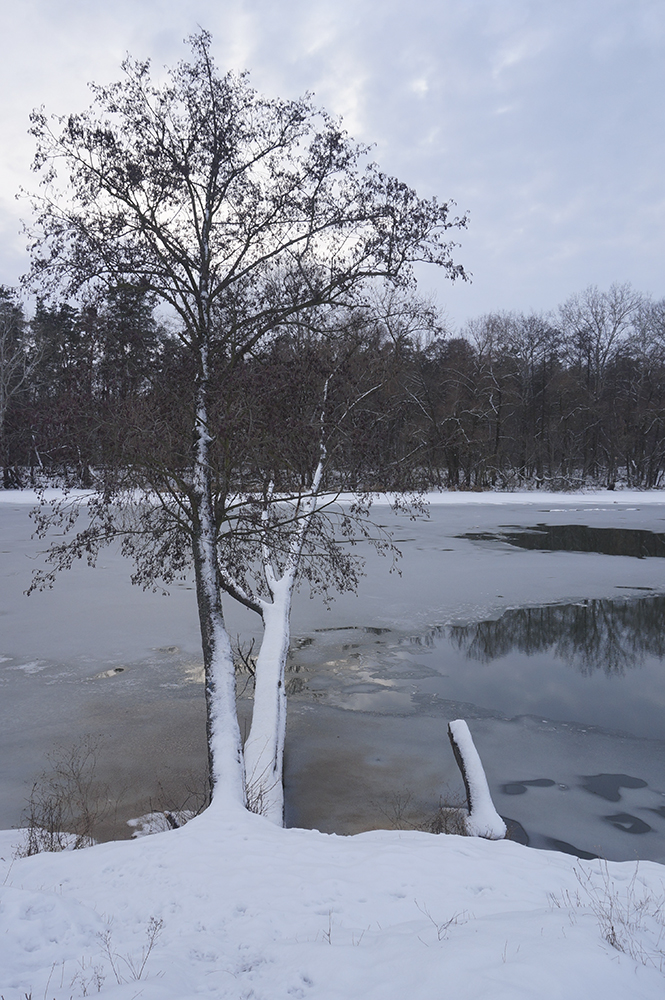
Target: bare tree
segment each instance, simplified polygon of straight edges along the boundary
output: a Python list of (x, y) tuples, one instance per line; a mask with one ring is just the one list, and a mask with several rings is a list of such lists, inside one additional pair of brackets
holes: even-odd
[(569, 356), (569, 361), (578, 371), (581, 384), (586, 398), (581, 401), (585, 408), (585, 425), (582, 436), (583, 474), (597, 474), (603, 464), (607, 466), (608, 483), (613, 483), (615, 476), (616, 452), (616, 436), (603, 420), (602, 396), (607, 370), (628, 338), (642, 302), (642, 296), (628, 284), (613, 283), (606, 293), (593, 286), (567, 300), (558, 310)]
[(628, 284), (613, 283), (607, 292), (602, 292), (595, 286), (590, 286), (581, 293), (571, 296), (559, 309), (559, 318), (572, 356), (585, 371), (588, 382), (597, 394), (605, 370), (613, 354), (630, 330), (642, 301), (642, 296)]
[[(243, 757), (236, 713), (233, 659), (222, 611), (220, 587), (224, 574), (224, 538), (242, 518), (247, 497), (239, 496), (224, 460), (233, 444), (233, 421), (222, 407), (213, 421), (215, 390), (257, 346), (316, 311), (353, 308), (362, 302), (369, 283), (379, 280), (401, 287), (413, 282), (413, 265), (420, 260), (441, 266), (450, 278), (465, 277), (462, 267), (453, 262), (449, 229), (465, 226), (465, 219), (451, 217), (448, 204), (418, 198), (414, 191), (367, 162), (367, 150), (351, 141), (338, 122), (313, 107), (309, 99), (284, 101), (262, 98), (251, 89), (246, 75), (219, 76), (211, 55), (211, 37), (204, 30), (190, 40), (194, 58), (175, 67), (162, 87), (152, 83), (148, 62), (125, 61), (123, 81), (108, 87), (94, 86), (95, 104), (85, 113), (49, 119), (43, 111), (33, 113), (32, 130), (37, 142), (35, 167), (44, 180), (32, 240), (32, 284), (68, 294), (111, 285), (135, 286), (162, 299), (180, 319), (179, 335), (193, 374), (193, 385), (183, 386), (181, 407), (193, 435), (187, 465), (165, 466), (139, 451), (126, 479), (106, 483), (89, 522), (69, 547), (55, 547), (55, 566), (83, 554), (93, 561), (99, 546), (124, 531), (126, 539), (146, 539), (150, 557), (144, 557), (135, 579), (145, 582), (181, 569), (189, 550), (193, 558), (206, 678), (210, 767), (214, 799), (229, 805), (245, 802)], [(122, 491), (141, 487), (151, 496), (130, 529), (113, 514)]]
[[(292, 430), (302, 451), (311, 458), (312, 464), (302, 476), (291, 477), (268, 463), (264, 468), (267, 477), (262, 491), (245, 509), (251, 518), (252, 506), (261, 531), (253, 532), (251, 521), (245, 530), (228, 532), (227, 556), (219, 577), (223, 591), (261, 616), (264, 631), (254, 670), (254, 701), (251, 727), (244, 746), (248, 806), (281, 824), (283, 820), (283, 759), (286, 723), (285, 669), (290, 639), (290, 614), (294, 590), (303, 580), (313, 592), (355, 591), (362, 560), (349, 552), (349, 546), (366, 539), (380, 552), (395, 551), (387, 534), (369, 521), (371, 497), (357, 496), (353, 504), (339, 505), (339, 485), (330, 493), (330, 456), (354, 411), (381, 386), (374, 370), (372, 383), (361, 391), (356, 384), (345, 384), (341, 392), (332, 391), (349, 345), (343, 345), (336, 365), (315, 389), (321, 393), (318, 399), (292, 401), (301, 413), (300, 431)], [(291, 480), (292, 490), (276, 489), (277, 474), (283, 485)], [(300, 367), (298, 356), (293, 356), (293, 366), (306, 376), (306, 366)], [(310, 371), (306, 383), (314, 380)], [(323, 355), (330, 361), (330, 350)]]

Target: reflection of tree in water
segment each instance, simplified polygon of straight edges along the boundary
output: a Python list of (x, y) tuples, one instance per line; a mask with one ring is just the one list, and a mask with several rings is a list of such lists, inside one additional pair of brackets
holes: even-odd
[(508, 610), (499, 619), (463, 626), (449, 626), (446, 631), (452, 643), (472, 659), (487, 662), (515, 651), (531, 656), (547, 651), (587, 675), (601, 668), (608, 675), (619, 674), (642, 663), (646, 654), (665, 659), (665, 595), (625, 601), (592, 600), (579, 604), (555, 605)]

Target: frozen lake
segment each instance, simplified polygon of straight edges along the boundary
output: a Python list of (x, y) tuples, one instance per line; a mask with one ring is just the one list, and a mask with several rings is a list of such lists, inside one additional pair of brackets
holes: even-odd
[[(435, 812), (441, 797), (460, 796), (461, 783), (445, 733), (449, 719), (466, 717), (484, 763), (499, 813), (519, 823), (534, 847), (568, 847), (614, 859), (648, 858), (665, 862), (665, 537), (665, 494), (597, 494), (593, 495), (449, 495), (430, 507), (429, 520), (398, 519), (385, 507), (375, 506), (374, 520), (393, 529), (402, 554), (401, 575), (388, 573), (389, 563), (370, 552), (358, 595), (344, 595), (327, 608), (301, 593), (293, 610), (286, 768), (287, 822), (345, 834), (377, 826), (420, 824)], [(128, 564), (109, 552), (94, 571), (80, 565), (57, 581), (53, 591), (24, 598), (37, 552), (24, 498), (8, 495), (0, 505), (0, 656), (0, 828), (18, 823), (31, 784), (55, 744), (68, 745), (87, 732), (100, 740), (99, 775), (114, 788), (119, 823), (165, 798), (175, 802), (199, 782), (205, 760), (201, 663), (194, 594), (189, 585), (174, 586), (169, 597), (145, 594), (130, 586)], [(229, 632), (248, 638), (257, 631), (250, 613), (228, 608)]]

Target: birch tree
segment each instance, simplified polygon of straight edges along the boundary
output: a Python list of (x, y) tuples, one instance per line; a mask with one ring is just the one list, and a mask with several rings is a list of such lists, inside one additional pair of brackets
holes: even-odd
[[(185, 537), (193, 560), (205, 672), (209, 755), (213, 800), (231, 806), (245, 801), (244, 764), (236, 711), (233, 657), (222, 613), (221, 588), (225, 576), (224, 539), (239, 519), (238, 492), (224, 470), (225, 445), (233, 440), (233, 426), (213, 423), (211, 402), (218, 384), (263, 342), (314, 311), (352, 308), (362, 302), (368, 285), (379, 280), (400, 288), (412, 284), (414, 263), (425, 261), (441, 267), (451, 279), (466, 277), (454, 259), (450, 230), (464, 226), (465, 219), (452, 216), (449, 204), (419, 198), (415, 192), (368, 161), (368, 149), (351, 141), (338, 121), (315, 108), (308, 97), (291, 101), (263, 98), (250, 87), (247, 75), (219, 74), (211, 54), (211, 36), (204, 30), (190, 39), (192, 57), (170, 70), (164, 84), (153, 83), (149, 63), (126, 59), (120, 83), (93, 87), (94, 104), (82, 113), (50, 118), (42, 109), (32, 114), (32, 130), (37, 146), (34, 167), (42, 182), (31, 233), (32, 267), (30, 282), (41, 291), (74, 296), (110, 286), (135, 287), (160, 299), (177, 318), (180, 338), (191, 362), (193, 385), (183, 387), (182, 408), (191, 428), (191, 447), (186, 464), (168, 469), (149, 457), (127, 470), (121, 488), (143, 488), (152, 500), (144, 509), (143, 533), (152, 534), (152, 562), (145, 560), (135, 579), (182, 565), (187, 553), (168, 545), (168, 538)], [(108, 481), (69, 557), (61, 546), (55, 564), (83, 551), (91, 559), (97, 546), (120, 532), (112, 511), (121, 487)], [(275, 606), (289, 583), (271, 579)]]
[[(328, 375), (321, 394), (316, 465), (306, 480), (294, 494), (276, 494), (274, 478), (269, 480), (261, 499), (256, 501), (261, 530), (229, 558), (220, 573), (221, 587), (228, 595), (259, 614), (263, 624), (263, 634), (254, 669), (254, 697), (251, 727), (244, 746), (247, 805), (279, 825), (284, 821), (283, 764), (287, 708), (285, 670), (290, 640), (290, 616), (294, 591), (303, 576), (313, 590), (335, 591), (355, 589), (359, 564), (339, 543), (341, 537), (353, 542), (368, 535), (369, 499), (358, 499), (352, 509), (342, 510), (337, 502), (338, 494), (323, 493), (327, 454), (326, 422), (329, 384), (333, 375)], [(352, 402), (338, 418), (336, 432), (352, 407)], [(389, 547), (389, 543), (374, 539), (376, 547)], [(373, 391), (370, 387), (353, 401), (358, 401)], [(237, 541), (231, 533), (231, 544)]]
[[(285, 669), (290, 639), (290, 617), (293, 594), (296, 584), (305, 541), (317, 514), (326, 446), (321, 442), (321, 454), (307, 494), (290, 500), (274, 500), (274, 483), (269, 484), (262, 511), (264, 528), (261, 540), (261, 557), (259, 568), (263, 578), (265, 597), (249, 596), (228, 571), (221, 574), (223, 590), (258, 612), (262, 619), (264, 631), (255, 667), (255, 685), (251, 727), (244, 746), (247, 805), (279, 825), (283, 823), (283, 763), (286, 726), (286, 702)], [(277, 558), (275, 540), (279, 533), (282, 537), (282, 561)], [(287, 523), (289, 527), (284, 545), (284, 528)]]

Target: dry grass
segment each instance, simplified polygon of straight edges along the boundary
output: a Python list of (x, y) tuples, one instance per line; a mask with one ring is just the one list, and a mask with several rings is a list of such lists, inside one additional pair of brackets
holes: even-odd
[(400, 793), (395, 793), (382, 802), (373, 802), (374, 807), (387, 819), (390, 829), (423, 831), (428, 833), (467, 836), (466, 820), (468, 813), (464, 797), (448, 791), (440, 799), (437, 807), (433, 810), (414, 801), (412, 793), (406, 790)]
[(665, 883), (661, 894), (657, 895), (639, 876), (639, 862), (635, 867), (632, 877), (626, 882), (617, 882), (610, 874), (607, 862), (600, 862), (599, 867), (579, 865), (573, 869), (580, 888), (575, 892), (564, 892), (557, 896), (551, 893), (550, 902), (553, 907), (568, 910), (569, 914), (588, 913), (595, 917), (603, 939), (613, 948), (645, 966), (653, 967), (665, 975)]
[(40, 853), (84, 848), (95, 843), (97, 829), (112, 811), (108, 788), (97, 781), (95, 776), (100, 740), (87, 734), (70, 747), (58, 746), (47, 757), (49, 765), (33, 784), (22, 824), (25, 829), (24, 839), (17, 851), (17, 857), (25, 857)]

